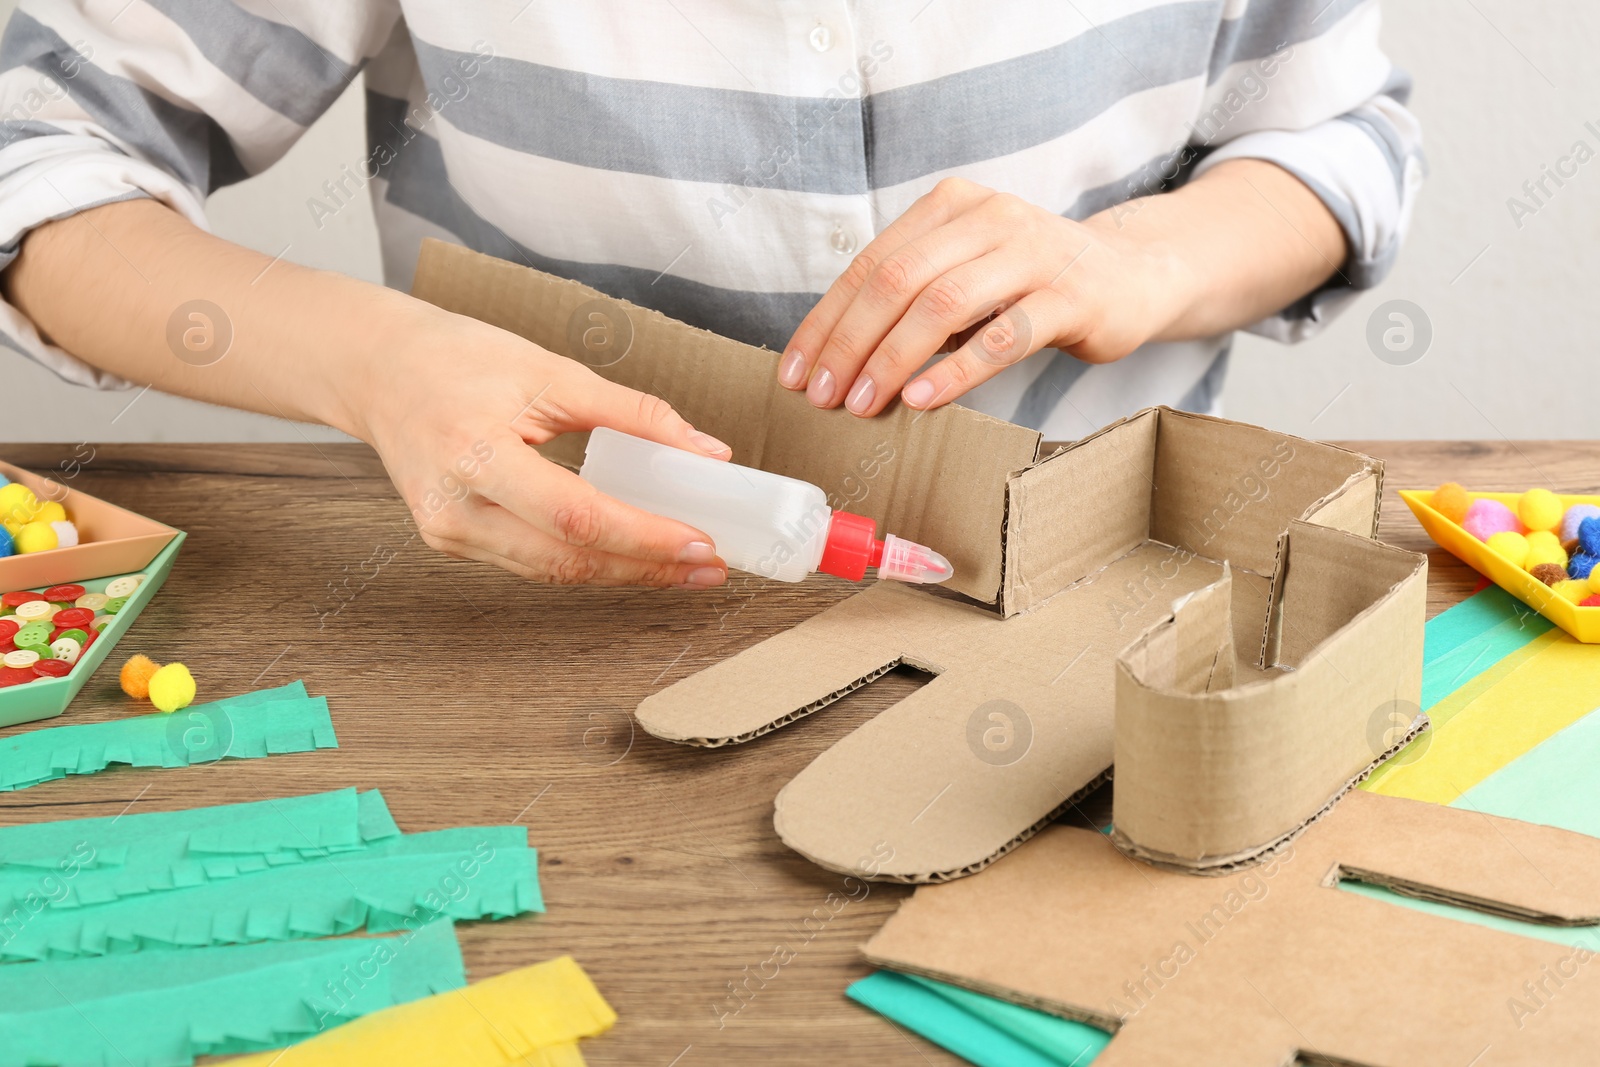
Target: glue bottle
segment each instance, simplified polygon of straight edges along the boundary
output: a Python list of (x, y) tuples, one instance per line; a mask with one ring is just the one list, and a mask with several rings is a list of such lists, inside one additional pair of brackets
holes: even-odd
[(718, 553), (731, 568), (786, 582), (799, 582), (815, 570), (854, 580), (862, 580), (868, 567), (876, 567), (878, 578), (921, 584), (945, 582), (954, 572), (949, 562), (935, 551), (891, 534), (878, 541), (874, 519), (831, 509), (821, 488), (804, 481), (700, 455), (605, 428), (592, 430), (580, 476), (602, 492), (635, 507), (692, 525), (710, 536)]

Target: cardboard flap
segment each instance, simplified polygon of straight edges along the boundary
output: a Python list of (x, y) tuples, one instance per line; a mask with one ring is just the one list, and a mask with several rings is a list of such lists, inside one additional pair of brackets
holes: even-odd
[(1463, 1067), (1493, 1050), (1492, 1063), (1534, 1067), (1591, 1061), (1600, 986), (1579, 976), (1593, 954), (1416, 911), (1330, 887), (1328, 875), (1354, 858), (1439, 890), (1436, 896), (1506, 914), (1546, 914), (1566, 923), (1600, 915), (1600, 841), (1554, 829), (1357, 792), (1281, 855), (1222, 879), (1202, 879), (1130, 862), (1098, 833), (1052, 826), (1005, 863), (963, 881), (921, 888), (864, 948), (873, 963), (940, 979), (1116, 1031), (1095, 1064), (1107, 1067), (1278, 1067), (1296, 1060), (1384, 1067)]
[(1131, 677), (1144, 687), (1195, 694), (1231, 688), (1236, 672), (1231, 571), (1225, 564), (1219, 580), (1175, 602), (1171, 615), (1148, 630), (1123, 652), (1119, 660)]
[[(822, 411), (776, 382), (777, 354), (712, 334), (565, 279), (431, 239), (424, 241), (412, 294), (451, 311), (477, 318), (522, 336), (548, 350), (581, 361), (603, 377), (668, 400), (690, 423), (730, 444), (735, 461), (821, 486), (833, 507), (872, 517), (885, 531), (935, 548), (951, 560), (956, 574), (946, 587), (991, 604), (999, 598), (1006, 478), (1037, 460), (1039, 433), (953, 404), (920, 413), (896, 403), (875, 419), (860, 419), (841, 408)], [(569, 434), (542, 449), (546, 455), (572, 466), (580, 464), (587, 435)]]

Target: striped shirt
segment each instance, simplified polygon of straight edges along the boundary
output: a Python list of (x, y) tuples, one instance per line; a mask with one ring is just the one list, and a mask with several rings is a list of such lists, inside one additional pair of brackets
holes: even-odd
[[(1287, 342), (1306, 337), (1392, 265), (1423, 171), (1417, 122), (1404, 106), (1410, 84), (1378, 48), (1378, 0), (819, 0), (611, 0), (451, 3), (444, 0), (53, 0), (23, 3), (0, 41), (0, 268), (11, 261), (29, 228), (92, 205), (153, 196), (201, 225), (208, 192), (262, 171), (275, 161), (364, 71), (368, 143), (307, 197), (306, 210), (320, 223), (365, 196), (374, 204), (388, 284), (408, 288), (421, 238), (432, 235), (564, 276), (733, 338), (778, 349), (855, 252), (944, 176), (961, 176), (1076, 219), (1179, 185), (1226, 158), (1264, 158), (1296, 174), (1324, 201), (1345, 232), (1351, 254), (1329, 285), (1249, 329)], [(1067, 439), (1152, 402), (1215, 412), (1230, 343), (1227, 337), (1147, 345), (1119, 362), (1092, 367), (1054, 351), (1024, 361), (968, 395), (964, 403)], [(77, 383), (123, 385), (44, 341), (17, 308), (0, 304), (0, 340)]]

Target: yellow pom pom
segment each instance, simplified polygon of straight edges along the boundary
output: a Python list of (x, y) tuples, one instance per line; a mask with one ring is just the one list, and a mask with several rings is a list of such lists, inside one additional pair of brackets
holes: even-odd
[(158, 669), (149, 679), (149, 695), (152, 702), (159, 711), (171, 713), (188, 706), (194, 700), (196, 693), (196, 684), (188, 668), (180, 663), (172, 663)]
[(43, 522), (30, 522), (19, 529), (14, 536), (14, 551), (19, 554), (53, 550), (59, 546), (59, 536), (50, 524)]
[(122, 667), (119, 676), (120, 686), (127, 695), (136, 699), (146, 699), (149, 695), (149, 681), (159, 668), (150, 658), (141, 654), (133, 655)]
[(1447, 482), (1440, 486), (1432, 495), (1430, 503), (1433, 508), (1454, 523), (1461, 524), (1472, 499), (1462, 486), (1454, 482)]
[(1589, 582), (1585, 580), (1568, 579), (1555, 584), (1552, 588), (1556, 594), (1569, 601), (1576, 604), (1590, 595)]
[(55, 501), (43, 501), (31, 521), (48, 523), (60, 521), (67, 521), (67, 514), (63, 505)]
[(1600, 593), (1600, 565), (1591, 570), (1587, 581), (1591, 591), (1595, 593)]
[(1569, 556), (1559, 543), (1552, 544), (1535, 543), (1530, 535), (1529, 540), (1529, 549), (1522, 567), (1530, 571), (1542, 564), (1550, 564), (1565, 569)]
[(8, 528), (19, 527), (33, 521), (40, 505), (34, 493), (26, 486), (18, 482), (11, 482), (0, 487), (0, 519)]
[(1551, 530), (1558, 526), (1565, 509), (1560, 499), (1548, 489), (1534, 488), (1522, 494), (1517, 506), (1518, 517), (1529, 530)]
[(1511, 531), (1501, 531), (1491, 535), (1486, 542), (1488, 548), (1517, 567), (1523, 567), (1529, 555), (1530, 547), (1527, 538), (1521, 534)]

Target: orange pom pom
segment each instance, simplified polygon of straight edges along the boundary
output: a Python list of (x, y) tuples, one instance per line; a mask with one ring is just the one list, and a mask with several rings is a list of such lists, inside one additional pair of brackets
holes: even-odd
[(119, 677), (121, 687), (126, 694), (136, 699), (146, 699), (149, 695), (149, 681), (159, 668), (151, 659), (141, 654), (136, 654), (122, 666)]
[(1453, 482), (1447, 482), (1440, 486), (1432, 495), (1430, 503), (1433, 508), (1454, 523), (1460, 524), (1464, 519), (1471, 500), (1470, 496), (1460, 484)]

